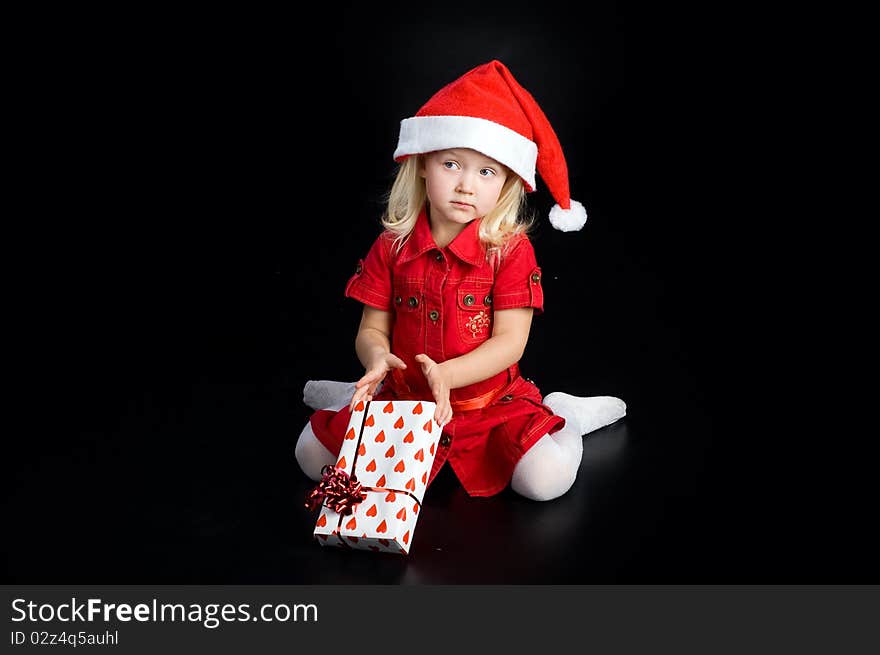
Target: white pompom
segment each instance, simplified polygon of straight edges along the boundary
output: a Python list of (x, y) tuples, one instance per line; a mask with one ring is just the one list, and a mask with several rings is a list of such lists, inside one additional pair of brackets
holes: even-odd
[(583, 205), (579, 202), (574, 200), (570, 200), (571, 209), (567, 210), (562, 209), (559, 204), (554, 204), (549, 214), (549, 219), (552, 226), (558, 230), (566, 232), (571, 231), (578, 231), (584, 226), (587, 220), (587, 213)]

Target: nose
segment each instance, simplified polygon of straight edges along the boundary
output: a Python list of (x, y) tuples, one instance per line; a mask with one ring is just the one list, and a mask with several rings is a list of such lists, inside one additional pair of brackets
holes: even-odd
[(472, 194), (474, 189), (474, 182), (473, 173), (465, 171), (459, 176), (455, 190), (456, 192), (468, 195)]

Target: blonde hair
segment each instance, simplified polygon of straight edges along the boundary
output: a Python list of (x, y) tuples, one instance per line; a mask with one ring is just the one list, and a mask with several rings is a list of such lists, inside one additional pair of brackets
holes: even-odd
[[(412, 232), (427, 198), (425, 181), (418, 172), (424, 155), (413, 155), (408, 157), (399, 165), (394, 181), (386, 198), (387, 204), (381, 220), (383, 227), (396, 235), (394, 243), (398, 252)], [(527, 214), (526, 195), (522, 180), (507, 168), (507, 176), (495, 207), (482, 218), (478, 232), (481, 243), (490, 251), (495, 250), (500, 256), (513, 236), (520, 234), (527, 234), (534, 224), (534, 218)]]

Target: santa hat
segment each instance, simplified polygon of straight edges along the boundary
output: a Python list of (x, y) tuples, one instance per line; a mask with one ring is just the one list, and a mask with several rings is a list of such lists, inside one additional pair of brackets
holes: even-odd
[(528, 191), (534, 191), (536, 167), (556, 202), (549, 215), (550, 222), (557, 229), (564, 231), (580, 230), (586, 222), (587, 214), (582, 204), (570, 199), (567, 165), (558, 139), (548, 120), (531, 94), (518, 83), (503, 63), (494, 60), (473, 69), (441, 89), (413, 117), (402, 120), (397, 148), (393, 154), (397, 163), (411, 155), (459, 147), (474, 149), (504, 164), (522, 179)]

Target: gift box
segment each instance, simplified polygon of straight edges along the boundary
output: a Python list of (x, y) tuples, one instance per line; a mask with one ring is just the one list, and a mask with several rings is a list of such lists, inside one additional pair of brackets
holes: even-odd
[(321, 503), (314, 534), (320, 544), (391, 553), (409, 554), (423, 497), (432, 468), (442, 431), (434, 419), (435, 403), (426, 401), (393, 401), (359, 402), (355, 407), (335, 466), (325, 467), (322, 480), (309, 495), (306, 506), (315, 508)]

